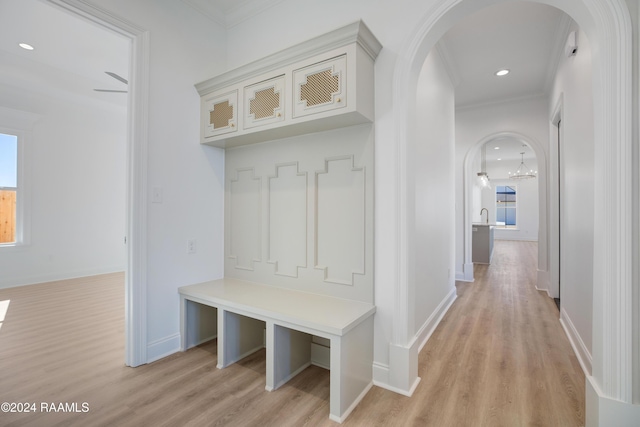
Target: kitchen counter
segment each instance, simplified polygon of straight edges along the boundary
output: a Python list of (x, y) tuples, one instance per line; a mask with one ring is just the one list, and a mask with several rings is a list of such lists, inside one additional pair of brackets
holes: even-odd
[(476, 263), (489, 264), (491, 263), (494, 239), (494, 230), (495, 224), (479, 223), (472, 223), (472, 262)]

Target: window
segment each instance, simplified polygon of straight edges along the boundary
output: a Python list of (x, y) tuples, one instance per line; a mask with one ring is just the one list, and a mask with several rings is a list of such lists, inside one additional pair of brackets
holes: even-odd
[(9, 134), (0, 133), (0, 245), (10, 244), (14, 244), (18, 242), (18, 234), (17, 230), (19, 229), (18, 218), (19, 178), (18, 163), (18, 136)]
[(516, 229), (516, 186), (496, 186), (496, 224), (498, 228)]

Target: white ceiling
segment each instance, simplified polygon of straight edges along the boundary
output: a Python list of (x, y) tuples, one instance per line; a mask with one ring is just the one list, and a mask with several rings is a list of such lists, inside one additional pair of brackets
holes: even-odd
[[(548, 92), (566, 37), (570, 21), (564, 13), (550, 6), (526, 2), (510, 2), (489, 7), (464, 19), (448, 31), (439, 42), (439, 49), (454, 80), (457, 109), (477, 105), (542, 95)], [(36, 0), (0, 0), (0, 86), (14, 90), (21, 88), (46, 91), (54, 95), (65, 93), (126, 106), (126, 94), (93, 92), (94, 88), (125, 89), (126, 85), (106, 75), (104, 71), (112, 71), (128, 79), (129, 40), (85, 21), (42, 1)], [(279, 0), (180, 0), (213, 20), (229, 28), (283, 1)], [(512, 72), (501, 79), (493, 75), (499, 68), (509, 68)], [(503, 158), (520, 158), (516, 142), (516, 147), (509, 155), (506, 150), (501, 153)], [(26, 51), (18, 47), (18, 42), (28, 42), (37, 48), (33, 51)]]
[[(551, 82), (557, 66), (557, 62), (564, 46), (570, 20), (562, 11), (550, 6), (528, 2), (510, 2), (486, 8), (462, 20), (448, 31), (439, 42), (439, 48), (444, 57), (455, 84), (456, 107), (460, 108), (501, 101), (542, 95), (549, 91)], [(507, 76), (498, 77), (493, 74), (504, 67), (511, 71)]]
[[(128, 89), (125, 84), (107, 75), (104, 71), (111, 71), (128, 80), (130, 40), (78, 18), (45, 2), (34, 0), (0, 0), (0, 85), (15, 91), (26, 93), (45, 93), (55, 97), (61, 97), (90, 100), (123, 106), (127, 105), (127, 95), (120, 93), (106, 93), (94, 92), (94, 88), (121, 90)], [(24, 50), (17, 45), (22, 42), (28, 43), (36, 48), (32, 51)]]
[(523, 156), (520, 154), (524, 152), (524, 160), (528, 166), (537, 168), (536, 156), (532, 148), (525, 144), (524, 142), (514, 138), (505, 137), (503, 138), (495, 139), (485, 144), (486, 156), (486, 161), (487, 165), (492, 165), (497, 167), (502, 166), (512, 168), (514, 172)]

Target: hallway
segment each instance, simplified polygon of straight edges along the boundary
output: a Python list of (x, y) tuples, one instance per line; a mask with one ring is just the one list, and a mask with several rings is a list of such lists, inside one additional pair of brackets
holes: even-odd
[(584, 426), (584, 397), (585, 377), (558, 319), (559, 314), (552, 298), (535, 289), (537, 254), (537, 242), (495, 241), (492, 265), (475, 265), (475, 283), (457, 282), (458, 297), (421, 352), (419, 358), (419, 375), (422, 379), (412, 398), (408, 399), (374, 388), (352, 415), (347, 425), (364, 425), (368, 422), (378, 425), (455, 426)]
[[(161, 426), (336, 426), (328, 418), (329, 372), (313, 365), (273, 393), (264, 390), (265, 354), (262, 350), (225, 369), (216, 369), (216, 340), (137, 368), (123, 367), (124, 341), (123, 324), (122, 273), (0, 290), (0, 301), (11, 301), (0, 332), (0, 402), (71, 402), (89, 404), (89, 412), (0, 414), (4, 426), (80, 425)], [(584, 376), (558, 320), (558, 312), (552, 299), (535, 289), (537, 243), (530, 242), (496, 241), (492, 266), (477, 266), (475, 283), (458, 282), (458, 297), (419, 355), (419, 374), (422, 379), (411, 399), (375, 386), (345, 422), (344, 426), (492, 426), (584, 426)]]
[(438, 396), (437, 389), (450, 383), (446, 397), (440, 397), (430, 407), (441, 407), (438, 417), (428, 415), (423, 419), (436, 421), (432, 424), (506, 426), (534, 425), (547, 426), (584, 426), (584, 375), (558, 319), (559, 313), (552, 299), (535, 289), (537, 257), (537, 244), (532, 242), (496, 241), (493, 265), (475, 265), (475, 283), (457, 283), (458, 299), (421, 353), (420, 374), (431, 395)]

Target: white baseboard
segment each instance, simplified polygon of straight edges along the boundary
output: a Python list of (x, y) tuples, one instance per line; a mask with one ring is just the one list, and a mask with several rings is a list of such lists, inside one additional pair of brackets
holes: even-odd
[(537, 269), (537, 280), (535, 288), (539, 291), (543, 291), (546, 292), (549, 297), (551, 297), (549, 290), (550, 287), (549, 272), (547, 271)]
[(586, 412), (585, 423), (586, 427), (607, 427), (611, 426), (620, 427), (637, 427), (640, 423), (640, 405), (622, 402), (603, 395), (594, 377), (590, 376), (586, 376), (586, 384), (585, 388), (586, 400)]
[(463, 265), (463, 270), (462, 272), (458, 271), (456, 271), (456, 276), (455, 280), (458, 281), (470, 282), (474, 282), (474, 278), (473, 269), (474, 264), (472, 263), (467, 263)]
[(584, 372), (585, 376), (590, 376), (592, 367), (592, 357), (584, 342), (578, 332), (564, 308), (561, 307), (560, 318), (560, 322), (568, 338), (576, 356)]
[(180, 335), (181, 334), (177, 333), (170, 336), (148, 343), (147, 348), (147, 359), (146, 363), (151, 363), (158, 360), (180, 351)]
[(391, 386), (388, 382), (382, 382), (374, 380), (373, 384), (381, 388), (409, 397), (411, 397), (413, 393), (417, 387), (422, 378), (418, 377), (411, 386), (409, 390), (406, 390)]
[(419, 344), (418, 349), (418, 353), (420, 352), (450, 307), (457, 298), (456, 288), (454, 287), (440, 303), (424, 324), (422, 326), (417, 334), (414, 342)]
[(457, 297), (455, 286), (450, 291), (427, 319), (408, 347), (401, 346), (397, 346), (390, 344), (390, 360), (395, 361), (395, 365), (392, 368), (390, 365), (378, 362), (374, 362), (372, 367), (373, 375), (373, 384), (377, 386), (405, 396), (411, 397), (420, 381), (420, 377), (417, 376), (417, 363), (418, 353), (424, 346), (433, 332)]
[(350, 414), (360, 402), (372, 387), (374, 383), (369, 383), (362, 392), (346, 410), (341, 417), (338, 417), (330, 414), (329, 418), (335, 422), (342, 423)]
[(373, 381), (374, 385), (384, 388), (388, 388), (384, 386), (389, 384), (389, 365), (373, 361), (373, 367), (372, 365), (373, 377)]
[(125, 266), (121, 266), (107, 267), (103, 268), (66, 272), (62, 272), (40, 275), (17, 278), (4, 279), (0, 280), (0, 289), (37, 284), (56, 281), (72, 279), (121, 272), (125, 271)]

